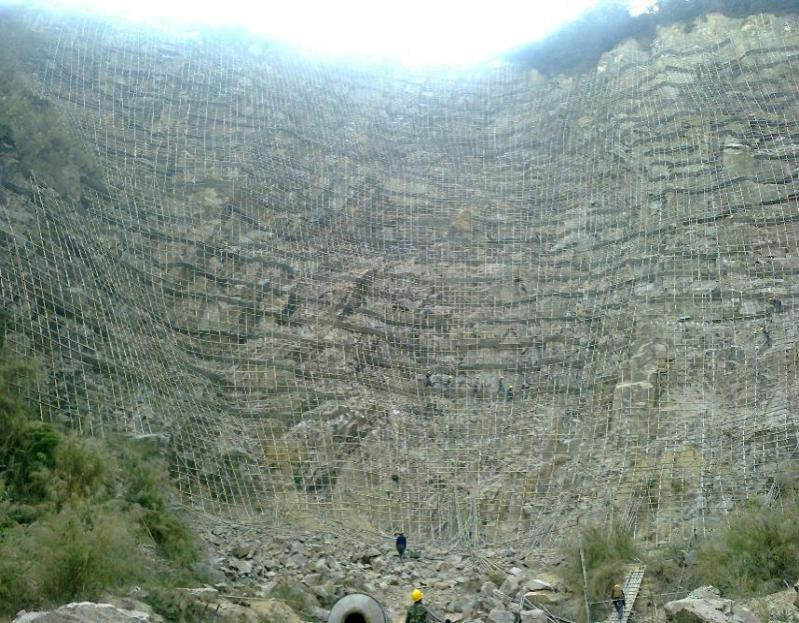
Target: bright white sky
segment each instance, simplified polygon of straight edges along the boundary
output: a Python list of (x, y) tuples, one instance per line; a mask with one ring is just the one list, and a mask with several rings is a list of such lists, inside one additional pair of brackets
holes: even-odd
[[(489, 59), (518, 45), (539, 39), (597, 4), (598, 0), (163, 0), (0, 0), (0, 4), (33, 4), (50, 8), (83, 10), (92, 13), (186, 29), (202, 26), (242, 26), (254, 33), (292, 45), (309, 54), (331, 57), (353, 57), (371, 61), (386, 60), (412, 66), (447, 65), (466, 65)], [(643, 11), (654, 0), (626, 0), (634, 15)]]

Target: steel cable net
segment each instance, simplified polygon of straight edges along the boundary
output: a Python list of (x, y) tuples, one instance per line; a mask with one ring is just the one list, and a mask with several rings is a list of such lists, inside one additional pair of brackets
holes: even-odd
[(407, 533), (450, 544), (551, 543), (584, 518), (622, 517), (642, 539), (663, 540), (680, 530), (703, 530), (711, 518), (750, 498), (775, 494), (774, 477), (797, 453), (797, 329), (799, 101), (799, 19), (758, 16), (736, 21), (712, 15), (687, 33), (675, 26), (661, 30), (649, 50), (628, 41), (605, 55), (591, 72), (548, 78), (516, 65), (448, 73), (390, 72), (298, 58), (275, 48), (210, 36), (182, 42), (143, 29), (28, 13), (27, 25), (47, 39), (33, 77), (96, 158), (104, 177), (102, 189), (83, 188), (77, 201), (36, 182), (29, 197), (2, 189), (2, 298), (13, 319), (5, 340), (16, 352), (39, 359), (47, 372), (38, 389), (44, 417), (59, 417), (87, 436), (120, 432), (157, 437), (169, 452), (172, 474), (187, 506), (232, 521)]

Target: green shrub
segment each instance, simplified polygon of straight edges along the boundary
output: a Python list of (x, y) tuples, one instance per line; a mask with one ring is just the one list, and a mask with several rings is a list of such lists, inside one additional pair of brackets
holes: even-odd
[(10, 400), (0, 403), (0, 473), (10, 494), (24, 499), (41, 494), (40, 483), (33, 477), (37, 472), (54, 467), (56, 453), (60, 440), (60, 435), (51, 425), (30, 419), (24, 409), (19, 403)]
[(156, 544), (160, 553), (171, 561), (187, 565), (197, 560), (199, 551), (193, 534), (185, 523), (173, 513), (162, 511), (145, 511), (141, 519), (142, 524), (146, 529)]
[(57, 602), (78, 598), (97, 598), (102, 591), (119, 587), (136, 580), (140, 574), (143, 566), (138, 558), (135, 529), (122, 513), (113, 511), (97, 512), (90, 507), (78, 508), (69, 507), (60, 513), (37, 524), (31, 532), (39, 551), (38, 584), (44, 595)]
[(782, 579), (793, 581), (799, 574), (799, 509), (793, 501), (783, 508), (752, 506), (732, 514), (726, 526), (721, 528), (712, 536), (698, 545), (696, 552), (696, 564), (691, 570), (692, 580), (697, 584), (714, 584), (726, 594), (738, 597), (780, 590), (783, 586)]
[(692, 561), (693, 555), (690, 544), (682, 541), (675, 541), (656, 550), (650, 551), (646, 557), (647, 574), (653, 584), (654, 593), (666, 593), (680, 590), (686, 586), (686, 582), (691, 581), (687, 573), (687, 568)]
[(170, 560), (187, 566), (198, 558), (198, 549), (195, 538), (184, 522), (168, 509), (168, 502), (165, 492), (170, 488), (165, 466), (159, 464), (156, 457), (145, 448), (129, 448), (124, 452), (124, 461), (129, 468), (124, 490), (125, 500), (138, 509), (141, 523), (158, 548), (161, 554)]
[(101, 510), (88, 506), (68, 506), (57, 514), (49, 515), (30, 525), (17, 525), (6, 533), (0, 547), (0, 612), (12, 613), (24, 607), (53, 605), (76, 599), (96, 599), (105, 591), (120, 587), (137, 580), (145, 567), (139, 557), (134, 528), (124, 514), (117, 511)]
[[(169, 508), (167, 491), (171, 488), (166, 467), (155, 451), (142, 448), (122, 436), (113, 444), (61, 434), (54, 426), (40, 422), (36, 413), (28, 408), (18, 392), (5, 383), (0, 384), (0, 617), (25, 608), (39, 608), (78, 599), (91, 599), (134, 582), (159, 589), (193, 581), (192, 564), (197, 558), (198, 548), (189, 527)], [(4, 370), (14, 370), (15, 387), (24, 387), (28, 380), (23, 371), (35, 369), (24, 363), (18, 365), (0, 349), (0, 382)], [(141, 546), (153, 544), (159, 556), (142, 554), (153, 549)]]
[(68, 438), (60, 444), (56, 452), (55, 461), (50, 480), (55, 496), (60, 500), (68, 500), (72, 498), (88, 499), (94, 497), (102, 497), (107, 494), (113, 483), (114, 466), (109, 456), (100, 448), (98, 443), (94, 441), (75, 438)]

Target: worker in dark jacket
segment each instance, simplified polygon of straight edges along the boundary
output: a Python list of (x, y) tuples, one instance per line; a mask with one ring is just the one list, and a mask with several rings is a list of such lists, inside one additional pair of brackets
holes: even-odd
[(396, 547), (400, 560), (404, 560), (404, 555), (407, 545), (407, 539), (403, 533), (398, 531), (393, 534), (396, 538)]
[(617, 613), (618, 619), (620, 621), (622, 620), (626, 602), (624, 591), (619, 584), (615, 584), (611, 590), (611, 599)]

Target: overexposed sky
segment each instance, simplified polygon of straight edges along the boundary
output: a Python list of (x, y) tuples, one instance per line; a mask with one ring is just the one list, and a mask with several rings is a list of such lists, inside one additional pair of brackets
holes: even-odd
[[(597, 4), (598, 0), (317, 0), (0, 0), (0, 4), (12, 4), (81, 11), (124, 19), (188, 29), (204, 26), (242, 26), (253, 33), (289, 44), (308, 54), (339, 58), (353, 57), (373, 61), (385, 60), (411, 66), (461, 66), (487, 60), (519, 45), (539, 39)], [(654, 0), (627, 0), (633, 15), (645, 10)]]

